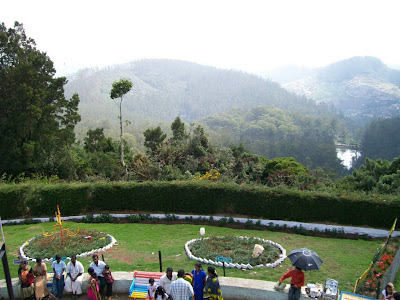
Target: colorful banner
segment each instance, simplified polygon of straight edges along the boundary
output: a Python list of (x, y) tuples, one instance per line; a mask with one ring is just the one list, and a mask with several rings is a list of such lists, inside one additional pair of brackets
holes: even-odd
[(381, 252), (383, 252), (388, 244), (392, 234), (395, 229), (397, 221), (397, 218), (396, 218), (392, 226), (389, 234), (385, 242), (379, 249), (376, 254), (375, 254), (371, 263), (364, 273), (357, 279), (353, 292), (355, 293), (360, 283), (364, 281), (370, 272), (371, 269), (373, 265), (379, 257)]

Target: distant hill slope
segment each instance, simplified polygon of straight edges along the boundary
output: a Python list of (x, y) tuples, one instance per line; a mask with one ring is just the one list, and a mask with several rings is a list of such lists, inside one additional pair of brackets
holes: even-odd
[(361, 123), (365, 123), (373, 118), (389, 118), (400, 114), (400, 71), (389, 68), (378, 59), (373, 57), (356, 57), (341, 61), (323, 68), (316, 70), (305, 77), (291, 82), (284, 85), (285, 88), (297, 94), (311, 98), (318, 102), (323, 102), (332, 103), (346, 115), (351, 117)]
[(123, 110), (123, 118), (138, 123), (156, 124), (160, 122), (171, 122), (178, 114), (184, 122), (195, 121), (207, 116), (227, 111), (235, 107), (248, 109), (262, 104), (287, 110), (298, 111), (311, 114), (317, 114), (328, 111), (327, 107), (318, 105), (313, 101), (289, 92), (276, 83), (257, 76), (237, 71), (220, 69), (188, 62), (173, 60), (151, 59), (100, 69), (93, 69), (83, 70), (68, 78), (69, 81), (65, 88), (68, 97), (77, 91), (81, 99), (80, 112), (82, 118), (81, 127), (104, 126), (109, 121), (117, 123), (118, 110), (109, 96), (112, 82), (124, 77), (133, 80), (134, 86), (130, 93), (124, 98)]

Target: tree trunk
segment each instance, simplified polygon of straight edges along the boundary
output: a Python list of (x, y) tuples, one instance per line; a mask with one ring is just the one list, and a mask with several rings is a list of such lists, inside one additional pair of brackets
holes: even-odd
[(125, 164), (124, 161), (124, 152), (123, 135), (123, 131), (122, 114), (122, 98), (121, 96), (120, 106), (119, 104), (120, 112), (120, 137), (121, 149), (120, 160), (121, 164), (124, 169), (125, 176), (126, 175), (128, 175), (127, 169)]

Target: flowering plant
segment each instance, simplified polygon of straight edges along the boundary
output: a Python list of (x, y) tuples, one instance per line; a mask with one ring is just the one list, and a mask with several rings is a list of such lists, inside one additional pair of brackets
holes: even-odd
[(202, 176), (198, 175), (192, 180), (196, 181), (204, 181), (202, 180), (216, 181), (218, 180), (221, 174), (215, 169), (211, 169), (208, 171), (203, 175)]
[(393, 261), (394, 258), (392, 254), (389, 254), (385, 253), (385, 254), (381, 256), (380, 260), (375, 263), (372, 268), (370, 273), (366, 280), (361, 292), (375, 292), (377, 288), (379, 280), (380, 280), (390, 266)]
[[(211, 260), (215, 260), (217, 256), (231, 257), (233, 263), (238, 263), (249, 264), (253, 266), (272, 262), (278, 259), (281, 253), (277, 247), (272, 245), (257, 238), (249, 237), (227, 236), (222, 237), (212, 236), (213, 237), (198, 240), (190, 245), (189, 248), (191, 252), (195, 257), (199, 257)], [(264, 252), (256, 258), (252, 257), (255, 244), (261, 244), (264, 248)]]

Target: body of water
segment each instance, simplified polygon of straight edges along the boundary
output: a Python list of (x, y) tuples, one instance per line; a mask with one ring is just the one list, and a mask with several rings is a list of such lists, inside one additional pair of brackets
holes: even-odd
[(350, 169), (352, 166), (352, 158), (358, 156), (360, 156), (360, 152), (357, 151), (357, 150), (341, 147), (337, 147), (336, 149), (337, 153), (337, 157), (342, 160), (342, 164), (348, 169)]

